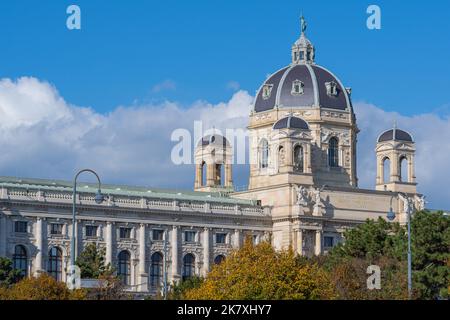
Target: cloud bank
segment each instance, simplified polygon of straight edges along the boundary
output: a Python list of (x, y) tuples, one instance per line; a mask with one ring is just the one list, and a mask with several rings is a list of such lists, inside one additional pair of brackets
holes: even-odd
[[(235, 92), (229, 101), (217, 104), (199, 101), (188, 107), (167, 101), (157, 105), (119, 106), (108, 114), (100, 114), (91, 108), (72, 105), (65, 101), (51, 84), (34, 78), (26, 77), (17, 80), (5, 79), (0, 80), (0, 175), (28, 177), (71, 179), (77, 169), (88, 167), (96, 170), (106, 183), (117, 183), (186, 189), (192, 189), (194, 177), (193, 165), (173, 165), (170, 158), (172, 147), (176, 144), (170, 140), (172, 132), (179, 127), (193, 131), (194, 120), (202, 120), (204, 129), (214, 126), (218, 128), (246, 128), (253, 97), (243, 90)], [(374, 150), (376, 139), (382, 131), (391, 127), (395, 118), (400, 128), (412, 132), (417, 145), (416, 172), (420, 192), (426, 194), (431, 208), (450, 208), (450, 192), (447, 186), (450, 176), (448, 168), (450, 145), (444, 138), (450, 136), (450, 119), (431, 113), (412, 116), (403, 116), (397, 113), (389, 113), (373, 105), (365, 103), (354, 103), (360, 133), (358, 140), (358, 173), (361, 187), (373, 188), (376, 174)], [(234, 168), (235, 185), (247, 185), (248, 171), (246, 166), (241, 165)]]

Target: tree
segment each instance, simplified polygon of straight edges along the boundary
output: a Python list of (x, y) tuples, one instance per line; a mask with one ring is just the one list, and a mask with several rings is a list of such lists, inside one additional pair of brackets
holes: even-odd
[(336, 295), (327, 273), (315, 264), (305, 264), (296, 258), (292, 250), (275, 251), (270, 243), (264, 242), (255, 246), (247, 239), (242, 248), (228, 256), (226, 260), (215, 266), (198, 288), (188, 290), (184, 297), (188, 299), (211, 299), (215, 300), (232, 299), (254, 300), (269, 299), (333, 299)]
[(13, 261), (10, 259), (2, 257), (0, 257), (0, 287), (7, 287), (15, 283), (21, 279), (21, 271), (13, 268)]
[(168, 299), (173, 300), (182, 300), (186, 298), (186, 294), (190, 291), (198, 288), (203, 284), (204, 280), (202, 277), (194, 276), (189, 278), (188, 278), (172, 285), (170, 292), (168, 294)]
[(84, 278), (97, 279), (103, 275), (109, 275), (113, 273), (113, 271), (110, 264), (105, 265), (105, 249), (103, 248), (98, 249), (95, 243), (89, 243), (84, 249), (76, 261), (76, 265), (80, 267), (81, 273), (81, 277)]
[[(407, 282), (407, 236), (405, 228), (396, 223), (390, 223), (380, 218), (376, 221), (369, 220), (357, 227), (345, 232), (345, 242), (332, 249), (324, 265), (333, 275), (333, 280), (338, 288), (348, 288), (340, 291), (344, 298), (356, 299), (361, 298), (374, 299), (378, 298), (387, 299), (405, 299), (405, 290)], [(450, 269), (447, 264), (450, 257), (450, 236), (449, 219), (440, 212), (421, 211), (414, 214), (411, 221), (413, 288), (413, 297), (420, 299), (432, 299), (448, 297), (448, 285), (450, 281)], [(382, 290), (362, 293), (364, 285), (362, 265), (367, 266), (372, 264), (380, 265), (382, 273)], [(354, 285), (359, 278), (358, 286)], [(356, 290), (359, 285), (361, 289)]]
[(46, 274), (43, 274), (36, 278), (34, 277), (25, 278), (13, 285), (9, 289), (5, 289), (0, 292), (0, 299), (7, 300), (81, 300), (86, 298), (86, 291), (82, 289), (74, 290), (72, 291), (68, 289), (65, 283), (58, 282), (52, 277)]

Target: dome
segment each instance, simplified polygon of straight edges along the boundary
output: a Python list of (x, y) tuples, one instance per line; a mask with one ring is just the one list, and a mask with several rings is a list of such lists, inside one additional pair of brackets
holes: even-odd
[(306, 107), (320, 106), (321, 107), (339, 110), (352, 110), (350, 98), (348, 93), (339, 79), (326, 69), (318, 65), (305, 63), (303, 64), (292, 64), (279, 70), (270, 76), (266, 80), (258, 91), (254, 106), (254, 112), (262, 112), (271, 110), (277, 107), (281, 108)]
[(225, 147), (229, 147), (230, 145), (227, 139), (221, 135), (217, 134), (212, 134), (214, 135), (207, 135), (203, 137), (202, 138), (198, 143), (197, 146), (200, 147), (205, 147), (209, 145), (212, 145)]
[(352, 112), (351, 102), (349, 93), (340, 80), (331, 72), (315, 63), (315, 48), (305, 35), (306, 23), (303, 17), (301, 19), (301, 34), (297, 41), (292, 45), (292, 60), (291, 64), (277, 71), (267, 78), (257, 93), (254, 105), (254, 112), (262, 112), (271, 110), (275, 108), (297, 108), (320, 107), (338, 110), (347, 110)]
[(378, 139), (378, 143), (388, 141), (393, 141), (391, 140), (398, 141), (413, 142), (413, 139), (411, 135), (407, 132), (400, 129), (395, 128), (386, 131), (380, 135)]
[(290, 115), (286, 117), (279, 120), (274, 124), (273, 129), (286, 129), (284, 128), (290, 129), (294, 129), (309, 130), (309, 127), (307, 122), (300, 118)]

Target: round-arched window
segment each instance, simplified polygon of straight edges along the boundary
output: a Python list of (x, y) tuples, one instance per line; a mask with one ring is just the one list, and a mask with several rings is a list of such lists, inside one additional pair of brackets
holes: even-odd
[(119, 277), (125, 285), (130, 285), (131, 280), (130, 265), (130, 254), (128, 251), (124, 250), (119, 253), (118, 260), (118, 273), (117, 273)]
[(27, 253), (25, 247), (22, 245), (16, 245), (15, 248), (13, 258), (13, 268), (17, 270), (20, 270), (21, 274), (20, 275), (23, 279), (27, 274), (28, 268)]
[(151, 265), (150, 276), (151, 286), (154, 287), (159, 287), (162, 285), (163, 275), (163, 256), (161, 253), (157, 252), (151, 256)]
[(328, 157), (329, 166), (332, 167), (338, 167), (339, 165), (339, 146), (338, 139), (335, 137), (334, 137), (329, 140)]
[(49, 251), (48, 260), (48, 270), (47, 270), (50, 275), (58, 281), (62, 281), (62, 252), (60, 248), (56, 247), (52, 247)]
[(186, 254), (183, 259), (183, 280), (190, 278), (190, 277), (194, 276), (195, 272), (195, 257), (191, 254)]

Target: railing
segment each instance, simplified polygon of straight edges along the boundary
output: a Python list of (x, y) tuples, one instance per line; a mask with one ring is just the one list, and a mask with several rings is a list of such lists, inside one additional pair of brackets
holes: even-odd
[[(92, 194), (80, 193), (77, 196), (77, 202), (82, 205), (91, 205), (129, 208), (152, 209), (178, 211), (207, 213), (214, 214), (230, 214), (239, 215), (262, 216), (271, 214), (269, 208), (256, 206), (200, 201), (191, 201), (172, 199), (164, 199), (145, 197), (130, 197), (106, 195), (106, 201), (99, 205), (95, 203), (95, 198)], [(72, 194), (69, 192), (61, 192), (36, 190), (28, 191), (30, 190), (1, 188), (0, 191), (0, 199), (15, 200), (61, 203), (68, 204), (72, 203)]]

